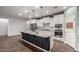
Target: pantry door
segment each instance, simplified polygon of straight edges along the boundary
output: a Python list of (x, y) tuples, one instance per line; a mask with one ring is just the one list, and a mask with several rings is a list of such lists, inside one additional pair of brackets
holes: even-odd
[(76, 33), (76, 27), (75, 29), (76, 23), (75, 24), (76, 18), (76, 7), (71, 7), (67, 9), (64, 14), (65, 14), (65, 40), (64, 40), (66, 44), (70, 45), (71, 47), (75, 48), (75, 44), (76, 36), (75, 31)]

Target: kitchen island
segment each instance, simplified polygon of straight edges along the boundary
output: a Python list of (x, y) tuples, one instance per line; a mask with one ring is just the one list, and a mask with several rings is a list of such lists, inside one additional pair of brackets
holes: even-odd
[(40, 49), (46, 51), (44, 50), (49, 51), (53, 48), (53, 34), (51, 32), (47, 31), (38, 31), (34, 32), (30, 31), (28, 32), (21, 32), (23, 41), (29, 42), (30, 43), (36, 47)]

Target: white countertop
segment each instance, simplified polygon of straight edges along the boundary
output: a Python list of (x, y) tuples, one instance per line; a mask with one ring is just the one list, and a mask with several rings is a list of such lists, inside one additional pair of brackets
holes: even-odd
[(50, 31), (42, 31), (38, 30), (34, 32), (32, 31), (28, 31), (24, 33), (27, 33), (38, 36), (42, 37), (46, 37), (44, 38), (49, 37), (54, 34)]

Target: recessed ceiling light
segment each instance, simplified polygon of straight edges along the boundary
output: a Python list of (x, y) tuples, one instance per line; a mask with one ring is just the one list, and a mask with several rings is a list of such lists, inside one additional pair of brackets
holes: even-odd
[(17, 15), (22, 16), (22, 14), (20, 13)]
[(44, 12), (48, 14), (50, 12), (48, 11)]
[(68, 7), (63, 7), (65, 9)]
[(38, 16), (38, 14), (35, 15)]
[(26, 10), (25, 13), (28, 13), (28, 10)]

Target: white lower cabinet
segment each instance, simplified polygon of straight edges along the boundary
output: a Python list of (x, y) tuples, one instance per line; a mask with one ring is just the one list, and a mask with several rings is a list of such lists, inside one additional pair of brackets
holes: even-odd
[(54, 40), (63, 41), (65, 40), (63, 38), (55, 37), (54, 36)]

